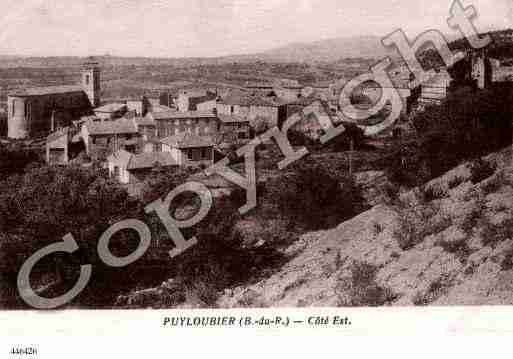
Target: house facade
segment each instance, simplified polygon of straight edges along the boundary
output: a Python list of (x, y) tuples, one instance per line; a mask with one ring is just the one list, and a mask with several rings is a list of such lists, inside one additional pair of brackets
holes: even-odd
[(183, 133), (194, 134), (198, 136), (212, 136), (218, 132), (218, 123), (216, 114), (213, 112), (190, 111), (188, 112), (166, 111), (164, 112), (149, 113), (145, 118), (149, 121), (153, 120), (156, 124), (157, 137), (162, 138), (177, 135)]
[(269, 128), (276, 126), (281, 122), (285, 120), (287, 115), (287, 111), (285, 103), (281, 103), (273, 99), (247, 93), (233, 93), (226, 96), (226, 97), (218, 101), (216, 107), (218, 115), (233, 115), (246, 118), (250, 121), (250, 125), (254, 128), (263, 123)]
[(250, 122), (247, 118), (235, 115), (228, 115), (218, 114), (219, 125), (219, 131), (223, 141), (224, 142), (239, 144), (248, 142), (251, 138), (251, 131)]
[(176, 102), (177, 107), (179, 112), (200, 111), (211, 111), (215, 108), (217, 95), (214, 93), (207, 90), (184, 90), (179, 93)]
[(168, 152), (157, 152), (133, 154), (124, 150), (119, 150), (108, 156), (107, 161), (107, 165), (110, 177), (115, 179), (123, 184), (138, 184), (144, 182), (154, 169), (163, 168), (177, 167), (178, 165), (172, 154)]
[(162, 152), (170, 153), (176, 161), (179, 166), (203, 166), (207, 167), (214, 164), (214, 143), (211, 137), (205, 136), (198, 136), (193, 134), (183, 133), (178, 135), (168, 137), (161, 140), (162, 148), (161, 147)]
[(87, 154), (96, 159), (103, 159), (109, 154), (117, 151), (123, 149), (129, 152), (136, 152), (140, 137), (137, 126), (134, 119), (123, 119), (125, 118), (112, 121), (91, 120), (83, 124), (81, 128), (81, 134)]

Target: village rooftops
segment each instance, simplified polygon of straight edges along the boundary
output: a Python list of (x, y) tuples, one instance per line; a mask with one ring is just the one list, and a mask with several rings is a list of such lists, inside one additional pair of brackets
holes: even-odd
[(230, 115), (218, 114), (217, 116), (220, 121), (224, 123), (249, 123), (250, 121), (249, 119), (241, 116), (234, 115)]
[(84, 124), (86, 127), (90, 135), (100, 135), (123, 134), (138, 134), (137, 128), (133, 119), (126, 119), (122, 118), (117, 120), (111, 121), (89, 121)]
[(78, 85), (61, 85), (59, 86), (35, 87), (16, 90), (8, 94), (9, 96), (22, 97), (51, 95), (73, 93), (77, 93), (81, 92), (84, 93), (82, 86)]
[(229, 105), (236, 105), (248, 107), (252, 106), (267, 107), (278, 107), (282, 104), (272, 99), (261, 96), (257, 94), (241, 92), (237, 93), (233, 91), (219, 101), (219, 103)]
[(186, 112), (172, 111), (167, 111), (165, 112), (156, 112), (151, 114), (151, 117), (155, 120), (161, 120), (186, 119), (207, 118), (215, 118), (217, 117), (215, 113), (211, 111), (190, 111)]
[(191, 148), (210, 147), (214, 146), (214, 142), (212, 138), (208, 136), (199, 136), (194, 134), (184, 133), (179, 134), (165, 138), (160, 142), (173, 148), (177, 148), (181, 149), (186, 148)]

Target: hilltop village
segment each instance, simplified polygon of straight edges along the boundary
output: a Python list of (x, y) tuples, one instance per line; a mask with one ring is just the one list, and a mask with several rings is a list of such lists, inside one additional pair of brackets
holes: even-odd
[[(400, 66), (390, 73), (396, 91), (400, 94), (403, 103), (401, 120), (382, 127), (378, 124), (390, 109), (385, 107), (383, 113), (366, 122), (355, 123), (342, 114), (340, 96), (344, 83), (335, 79), (322, 87), (304, 87), (297, 81), (276, 80), (274, 84), (248, 84), (243, 88), (218, 90), (214, 89), (183, 89), (176, 96), (163, 92), (156, 98), (143, 96), (140, 100), (127, 99), (116, 102), (104, 102), (101, 98), (101, 68), (97, 62), (91, 61), (83, 65), (80, 85), (72, 85), (26, 88), (9, 93), (7, 102), (8, 112), (7, 126), (9, 139), (24, 139), (45, 136), (45, 159), (48, 164), (59, 165), (78, 163), (85, 165), (92, 161), (101, 163), (111, 177), (126, 185), (141, 183), (154, 167), (207, 167), (234, 146), (241, 146), (267, 129), (283, 125), (291, 116), (301, 117), (293, 128), (313, 140), (318, 140), (324, 129), (320, 119), (308, 115), (314, 108), (316, 114), (327, 117), (335, 124), (354, 124), (373, 137), (398, 137), (404, 129), (408, 132), (408, 116), (430, 104), (439, 104), (455, 86), (454, 78), (445, 70), (440, 71), (433, 80), (416, 88), (410, 88), (411, 75), (405, 65)], [(491, 86), (493, 76), (491, 60), (483, 53), (468, 55), (468, 68), (463, 77), (481, 89)], [(364, 106), (369, 106), (379, 100), (383, 89), (374, 81), (359, 86), (348, 103)]]

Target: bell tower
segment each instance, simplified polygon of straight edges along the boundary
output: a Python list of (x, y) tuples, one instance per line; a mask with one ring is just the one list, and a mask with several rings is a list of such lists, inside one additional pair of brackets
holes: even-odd
[(87, 95), (92, 106), (93, 107), (98, 107), (100, 104), (100, 93), (101, 89), (100, 84), (100, 70), (99, 63), (91, 60), (84, 64), (82, 72), (82, 85), (83, 89)]

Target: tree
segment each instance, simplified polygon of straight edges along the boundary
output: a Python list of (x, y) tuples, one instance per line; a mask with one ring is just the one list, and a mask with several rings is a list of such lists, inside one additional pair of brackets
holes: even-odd
[(414, 116), (412, 121), (418, 135), (416, 150), (416, 161), (423, 164), (432, 178), (440, 175), (456, 165), (461, 161), (478, 157), (499, 149), (511, 143), (511, 118), (513, 118), (512, 97), (512, 92), (509, 86), (502, 87), (498, 85), (490, 89), (481, 90), (469, 87), (465, 87), (455, 90), (439, 105), (432, 105)]
[(307, 230), (325, 228), (349, 218), (360, 212), (363, 201), (360, 190), (351, 177), (346, 174), (336, 173), (310, 158), (306, 158), (295, 164), (282, 176), (270, 179), (266, 182), (265, 189), (259, 197), (262, 202), (258, 204), (271, 216), (287, 216), (296, 226)]
[[(141, 204), (128, 196), (127, 192), (116, 183), (105, 177), (99, 176), (94, 170), (71, 166), (66, 167), (46, 166), (33, 166), (25, 173), (12, 176), (1, 182), (0, 193), (0, 251), (3, 257), (2, 262), (8, 261), (8, 266), (4, 266), (3, 273), (10, 288), (16, 288), (16, 276), (22, 264), (37, 251), (60, 240), (68, 233), (72, 234), (81, 249), (72, 255), (51, 255), (42, 260), (34, 270), (34, 276), (37, 284), (38, 277), (49, 271), (54, 271), (62, 286), (70, 288), (76, 279), (79, 262), (91, 264), (95, 267), (95, 275), (102, 273), (101, 264), (97, 254), (97, 242), (103, 232), (111, 225), (123, 219), (140, 217), (142, 210)], [(139, 242), (131, 231), (124, 231), (114, 236), (111, 249), (114, 254), (131, 253)], [(91, 290), (96, 285), (92, 283)]]

